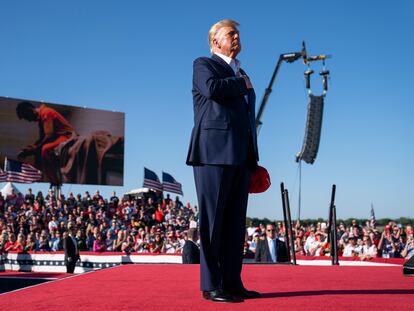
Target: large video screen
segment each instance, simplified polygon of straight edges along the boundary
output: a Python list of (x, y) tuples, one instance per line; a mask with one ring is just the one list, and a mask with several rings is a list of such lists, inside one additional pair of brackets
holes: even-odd
[(67, 183), (78, 184), (113, 185), (123, 186), (124, 150), (124, 131), (125, 113), (70, 106), (28, 100), (0, 97), (0, 165), (3, 165), (5, 158), (22, 162), (32, 165), (42, 172), (42, 179), (38, 182), (49, 182), (55, 185)]

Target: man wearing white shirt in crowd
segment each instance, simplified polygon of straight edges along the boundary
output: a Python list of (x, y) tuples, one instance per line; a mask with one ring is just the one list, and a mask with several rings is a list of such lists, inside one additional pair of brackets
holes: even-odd
[(361, 251), (360, 255), (361, 259), (377, 258), (377, 248), (372, 242), (370, 236), (366, 235), (363, 238), (363, 242), (364, 244)]
[(310, 235), (307, 238), (305, 243), (304, 248), (306, 255), (313, 256), (315, 256), (316, 250), (318, 249), (319, 245), (319, 243), (317, 239), (316, 238), (316, 234), (315, 236), (316, 229), (315, 227), (311, 227), (310, 231)]
[(54, 232), (52, 231), (57, 230), (58, 226), (58, 222), (56, 216), (53, 216), (51, 221), (48, 224), (49, 232)]
[(250, 224), (248, 228), (247, 227), (247, 231), (249, 238), (251, 235), (252, 237), (254, 233), (255, 233), (257, 229), (257, 227), (253, 226), (253, 222), (251, 221), (250, 220)]
[(364, 244), (363, 240), (361, 238), (357, 238), (357, 241), (356, 246), (354, 250), (354, 253), (359, 256), (363, 254), (364, 250), (363, 251)]
[(346, 257), (350, 257), (355, 256), (356, 241), (355, 237), (351, 236), (349, 239), (349, 241), (346, 245), (343, 252), (343, 256)]

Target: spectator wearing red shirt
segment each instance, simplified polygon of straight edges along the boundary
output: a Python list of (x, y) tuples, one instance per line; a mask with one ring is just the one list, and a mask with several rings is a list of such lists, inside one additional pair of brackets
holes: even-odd
[(17, 239), (12, 249), (11, 250), (18, 252), (23, 252), (25, 249), (25, 238), (24, 234), (20, 233), (19, 233), (17, 237)]
[(155, 212), (155, 219), (158, 223), (162, 223), (164, 220), (164, 213), (162, 209), (161, 204), (160, 205), (159, 203), (158, 208)]
[(7, 241), (4, 247), (4, 252), (6, 252), (13, 251), (16, 243), (16, 239), (14, 233), (10, 233)]

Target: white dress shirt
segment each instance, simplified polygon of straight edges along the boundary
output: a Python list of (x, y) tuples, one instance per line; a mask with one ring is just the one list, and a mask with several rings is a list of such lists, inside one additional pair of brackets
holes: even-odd
[(236, 59), (234, 59), (220, 53), (217, 53), (216, 51), (215, 55), (216, 55), (223, 59), (233, 70), (236, 76), (239, 77), (241, 76), (240, 71), (240, 61)]

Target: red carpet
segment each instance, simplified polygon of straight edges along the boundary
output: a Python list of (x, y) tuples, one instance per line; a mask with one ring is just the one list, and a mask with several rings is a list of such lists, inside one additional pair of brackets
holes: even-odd
[(199, 267), (190, 265), (158, 264), (146, 265), (126, 265), (97, 271), (77, 276), (61, 279), (22, 290), (0, 295), (0, 310), (164, 310), (333, 310), (337, 311), (366, 310), (414, 310), (414, 278), (402, 276), (402, 267), (301, 266), (245, 265), (242, 273), (246, 288), (257, 290), (263, 293), (263, 298), (236, 304), (220, 304), (202, 300), (199, 291)]

